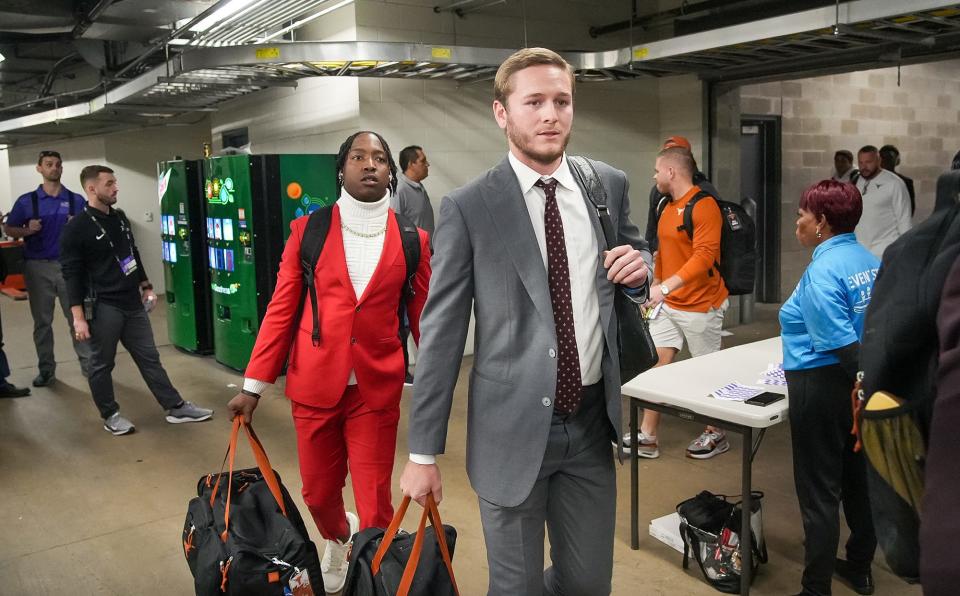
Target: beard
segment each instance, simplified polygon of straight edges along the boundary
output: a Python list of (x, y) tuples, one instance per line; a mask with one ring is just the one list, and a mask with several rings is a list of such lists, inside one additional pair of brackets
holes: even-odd
[(526, 156), (535, 162), (546, 165), (552, 164), (561, 158), (570, 140), (571, 132), (567, 133), (558, 149), (538, 150), (532, 147), (531, 136), (520, 131), (513, 123), (508, 115), (507, 120), (506, 133), (511, 143), (515, 146)]
[(103, 205), (110, 206), (114, 205), (117, 201), (117, 196), (110, 194), (103, 194), (97, 193), (97, 198)]

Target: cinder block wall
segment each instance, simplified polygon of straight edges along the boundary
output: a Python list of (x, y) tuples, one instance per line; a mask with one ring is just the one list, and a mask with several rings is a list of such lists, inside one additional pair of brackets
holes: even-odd
[(898, 68), (891, 68), (741, 87), (741, 114), (773, 114), (782, 116), (782, 268), (781, 295), (785, 298), (792, 292), (809, 260), (809, 253), (798, 246), (793, 236), (800, 194), (809, 185), (832, 174), (834, 151), (845, 148), (855, 154), (861, 146), (892, 144), (899, 148), (901, 155), (899, 171), (914, 179), (918, 198), (914, 223), (924, 220), (932, 212), (937, 176), (948, 168), (952, 157), (960, 147), (960, 60), (902, 67), (898, 76)]

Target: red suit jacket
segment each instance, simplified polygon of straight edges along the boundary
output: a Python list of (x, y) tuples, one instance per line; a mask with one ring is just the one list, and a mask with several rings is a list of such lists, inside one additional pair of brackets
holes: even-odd
[[(356, 297), (346, 264), (339, 207), (335, 205), (327, 238), (315, 269), (321, 339), (319, 347), (311, 344), (312, 312), (308, 297), (299, 320), (295, 320), (303, 289), (300, 248), (308, 217), (301, 217), (291, 222), (291, 234), (285, 245), (275, 290), (260, 327), (254, 349), (245, 373), (246, 377), (274, 383), (289, 355), (285, 395), (298, 403), (323, 408), (333, 407), (340, 400), (353, 369), (361, 395), (372, 410), (395, 406), (400, 400), (405, 373), (403, 355), (398, 333), (398, 307), (406, 272), (406, 265), (399, 228), (393, 210), (389, 210), (383, 250), (375, 271), (362, 296)], [(427, 232), (419, 229), (421, 254), (414, 281), (414, 295), (408, 305), (410, 325), (415, 341), (419, 342), (419, 322), (427, 294), (430, 272), (430, 252)]]

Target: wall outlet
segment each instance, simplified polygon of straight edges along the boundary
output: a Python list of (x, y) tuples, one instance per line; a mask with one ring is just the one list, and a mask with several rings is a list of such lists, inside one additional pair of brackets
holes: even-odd
[(154, 217), (153, 212), (144, 212), (143, 217), (144, 215), (144, 221), (147, 222), (152, 222), (154, 221)]

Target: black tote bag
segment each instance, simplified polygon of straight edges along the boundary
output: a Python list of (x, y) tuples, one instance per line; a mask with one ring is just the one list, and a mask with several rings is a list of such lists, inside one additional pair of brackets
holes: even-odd
[[(636, 296), (629, 295), (622, 286), (615, 289), (614, 307), (618, 324), (618, 341), (621, 383), (624, 384), (654, 366), (658, 361), (658, 355), (642, 307), (649, 292), (649, 278), (645, 290)], [(606, 194), (598, 174), (589, 160), (580, 156), (568, 156), (568, 160), (573, 166), (573, 170), (586, 190), (589, 199), (596, 209), (604, 233), (607, 250), (617, 246), (617, 239), (606, 205)]]

